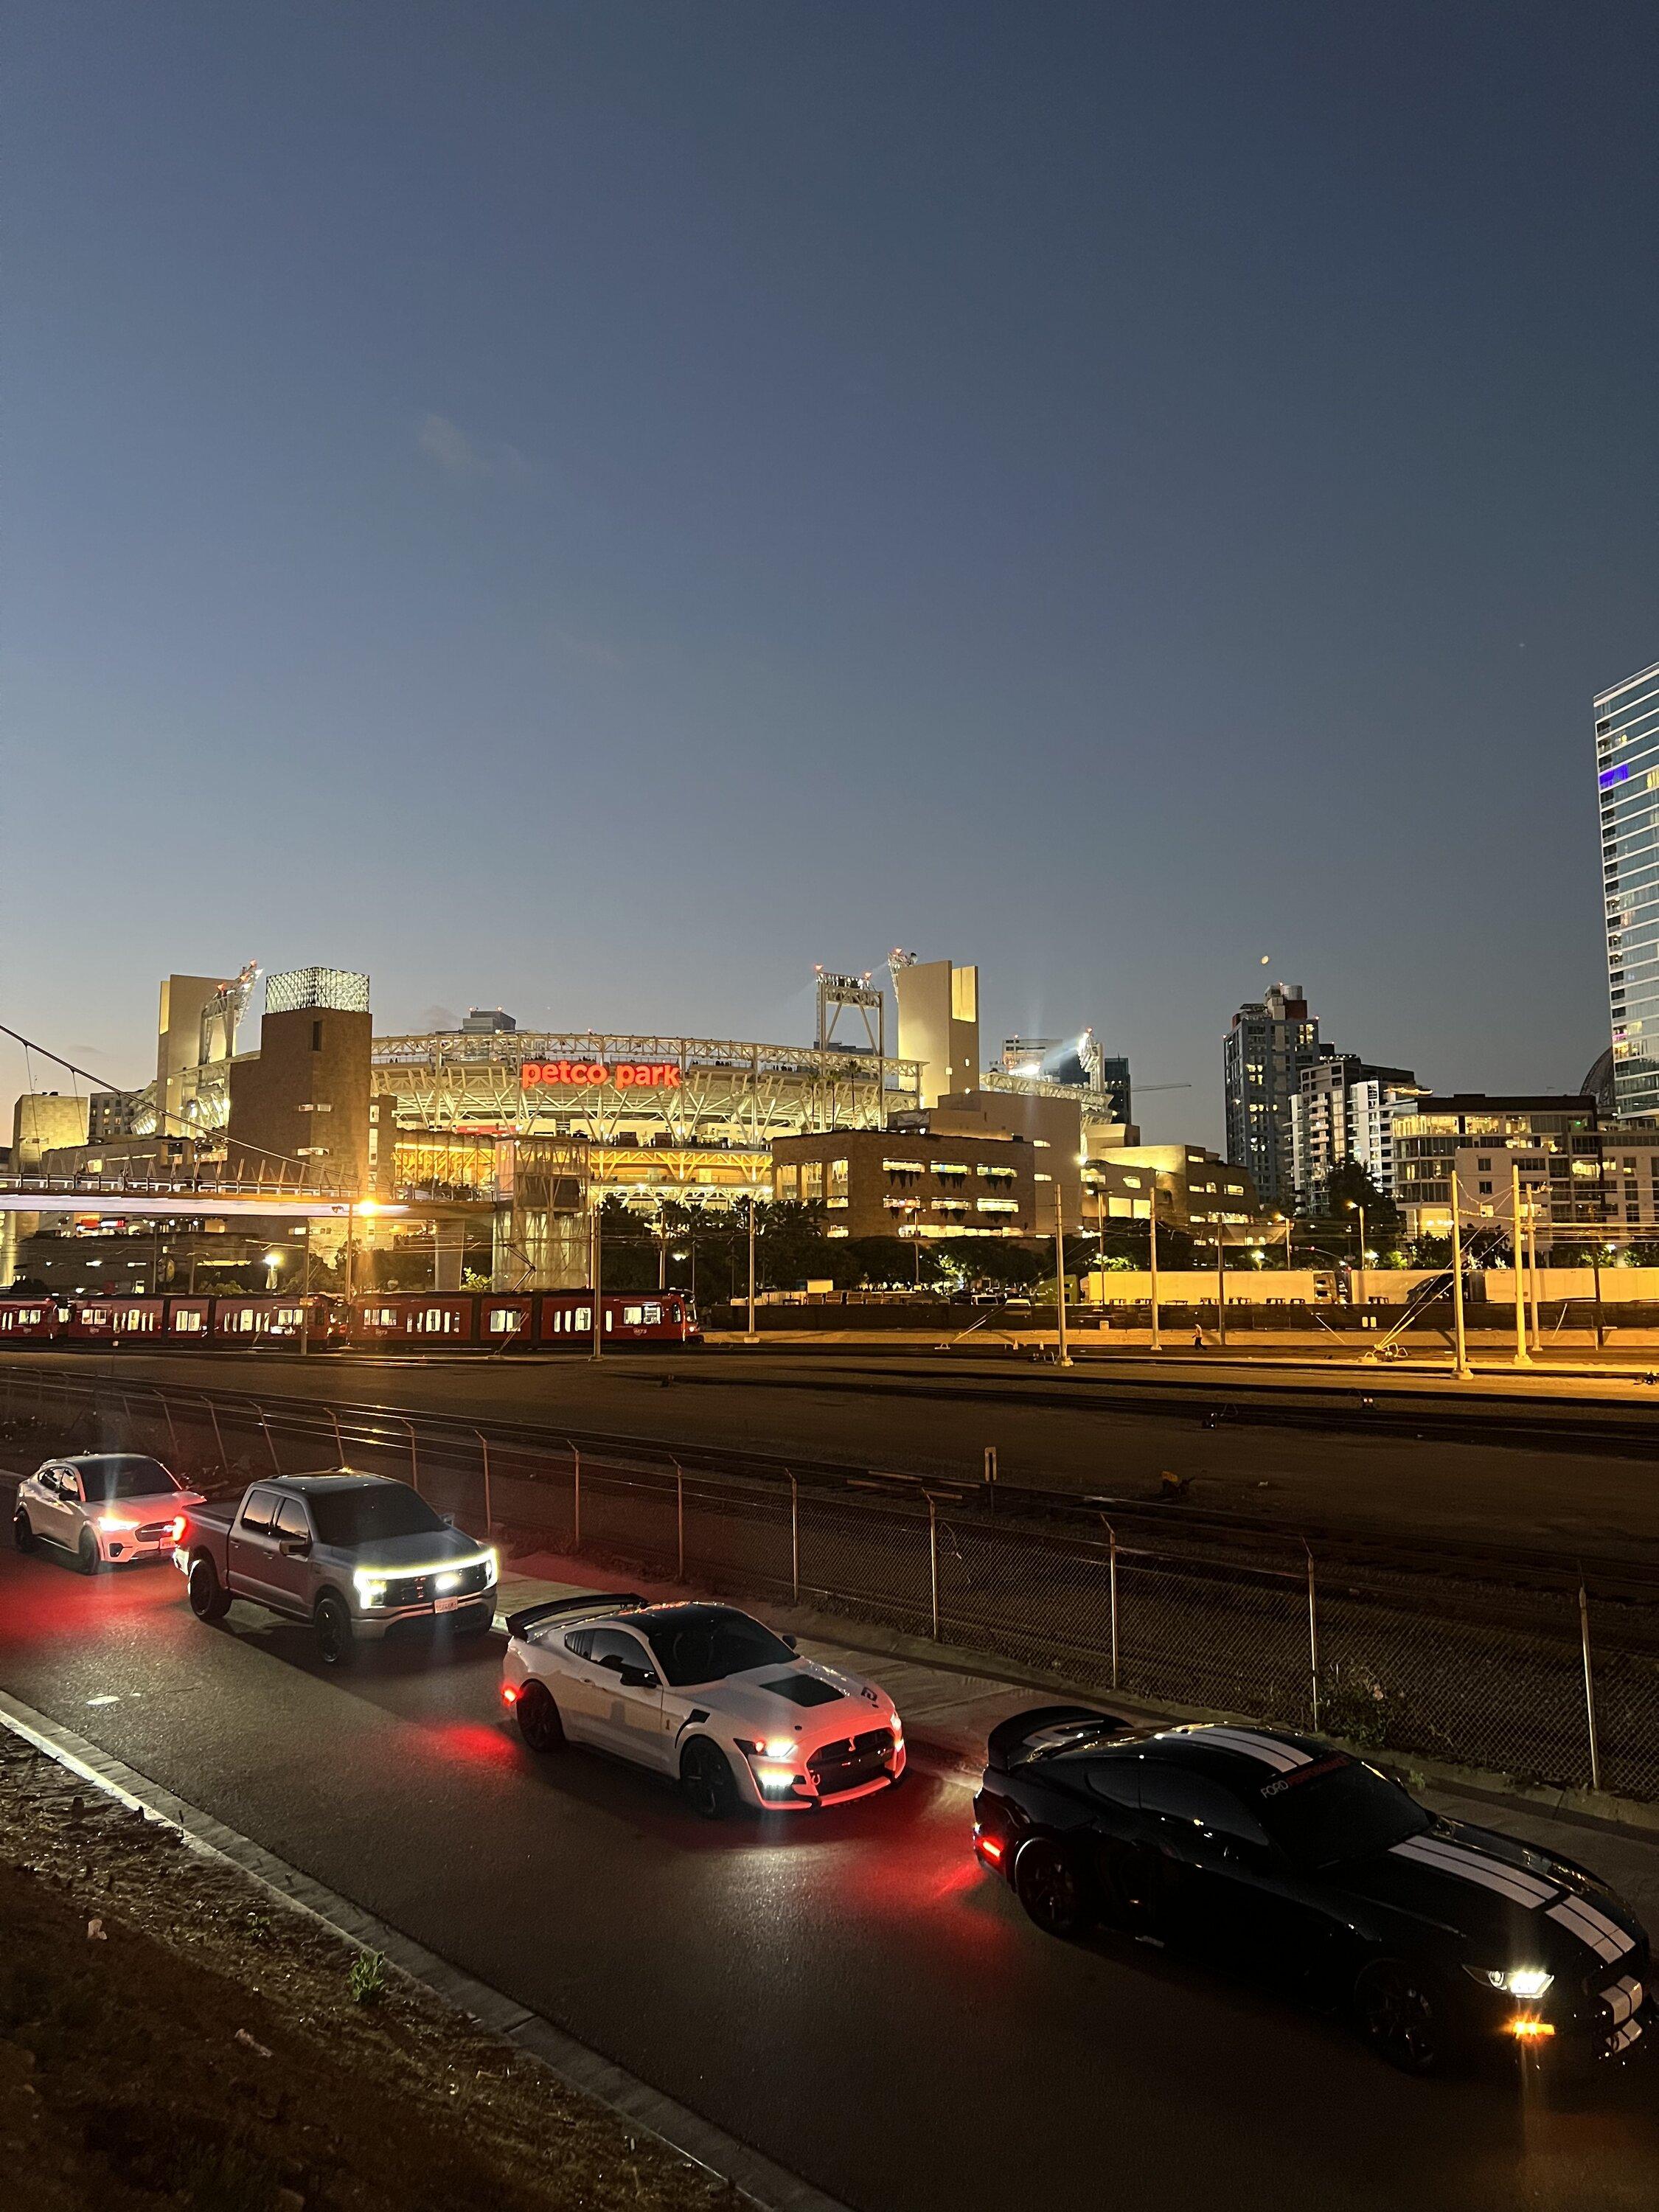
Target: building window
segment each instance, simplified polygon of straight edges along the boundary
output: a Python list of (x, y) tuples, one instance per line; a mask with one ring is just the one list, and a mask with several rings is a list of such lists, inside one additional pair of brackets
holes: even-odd
[(845, 1204), (848, 1195), (849, 1162), (845, 1158), (831, 1160), (829, 1165), (828, 1194), (830, 1204)]

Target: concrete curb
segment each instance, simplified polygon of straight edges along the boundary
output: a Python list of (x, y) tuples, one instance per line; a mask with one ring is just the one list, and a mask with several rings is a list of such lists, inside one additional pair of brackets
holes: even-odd
[(584, 2045), (506, 1994), (465, 1972), (426, 1948), (8, 1693), (0, 1691), (0, 1723), (91, 1785), (132, 1809), (176, 1830), (192, 1850), (228, 1863), (355, 1943), (374, 1950), (452, 2007), (532, 2055), (568, 2087), (600, 2103), (681, 2156), (733, 2186), (763, 2212), (847, 2212), (846, 2207)]

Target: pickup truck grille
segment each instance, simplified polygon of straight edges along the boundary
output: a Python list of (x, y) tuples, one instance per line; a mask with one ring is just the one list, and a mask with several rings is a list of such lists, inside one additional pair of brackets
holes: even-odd
[(820, 1747), (809, 1757), (808, 1768), (816, 1778), (821, 1798), (863, 1785), (891, 1769), (894, 1740), (890, 1729), (882, 1728), (837, 1741)]
[(441, 1590), (437, 1585), (456, 1570), (445, 1570), (428, 1575), (404, 1577), (388, 1581), (384, 1603), (387, 1610), (431, 1602), (440, 1595), (469, 1596), (481, 1594), (488, 1586), (488, 1570), (484, 1562), (478, 1561), (459, 1571), (459, 1578)]

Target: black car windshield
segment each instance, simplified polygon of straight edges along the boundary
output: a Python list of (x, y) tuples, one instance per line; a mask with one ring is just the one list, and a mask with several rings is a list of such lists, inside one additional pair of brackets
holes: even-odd
[(104, 1456), (94, 1461), (77, 1462), (76, 1468), (82, 1480), (85, 1500), (88, 1503), (108, 1503), (122, 1499), (155, 1496), (177, 1491), (184, 1487), (161, 1463), (147, 1456)]
[(325, 1546), (349, 1548), (381, 1539), (443, 1533), (449, 1525), (410, 1488), (396, 1482), (379, 1482), (352, 1488), (308, 1493), (307, 1501), (319, 1540)]
[(647, 1640), (669, 1686), (680, 1686), (711, 1682), (759, 1667), (796, 1662), (793, 1650), (760, 1623), (734, 1609), (698, 1607), (657, 1623), (647, 1631)]
[(1401, 1789), (1359, 1761), (1342, 1758), (1340, 1764), (1319, 1762), (1310, 1770), (1294, 1770), (1267, 1784), (1256, 1801), (1257, 1814), (1271, 1836), (1295, 1863), (1305, 1868), (1328, 1867), (1379, 1852), (1428, 1828), (1431, 1816)]

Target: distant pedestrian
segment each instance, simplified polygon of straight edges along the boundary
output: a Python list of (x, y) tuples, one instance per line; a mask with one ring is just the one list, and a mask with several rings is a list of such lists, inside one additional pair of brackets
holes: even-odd
[(1195, 1324), (1194, 1338), (1194, 1348), (1198, 1349), (1204, 1348), (1205, 1343), (1201, 1326)]

